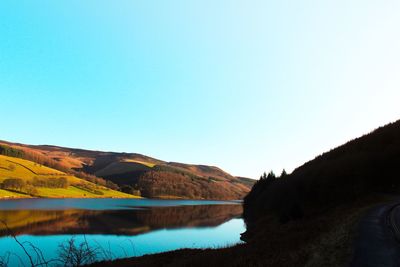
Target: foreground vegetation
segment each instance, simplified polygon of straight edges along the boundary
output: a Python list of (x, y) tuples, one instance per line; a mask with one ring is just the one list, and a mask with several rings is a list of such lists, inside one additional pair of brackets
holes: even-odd
[(14, 266), (14, 264), (10, 264), (12, 258), (16, 258), (19, 262), (18, 266), (22, 266), (39, 267), (44, 266), (48, 267), (55, 266), (74, 267), (85, 266), (93, 263), (99, 260), (111, 260), (115, 258), (110, 248), (105, 248), (99, 245), (90, 245), (85, 238), (81, 243), (73, 237), (66, 241), (59, 244), (56, 258), (48, 259), (44, 256), (43, 252), (34, 244), (28, 241), (21, 242), (15, 234), (10, 230), (6, 224), (1, 225), (8, 231), (10, 236), (12, 237), (24, 254), (23, 256), (28, 259), (28, 264), (25, 264), (21, 257), (12, 252), (6, 250), (1, 252), (0, 257), (0, 266), (5, 267)]

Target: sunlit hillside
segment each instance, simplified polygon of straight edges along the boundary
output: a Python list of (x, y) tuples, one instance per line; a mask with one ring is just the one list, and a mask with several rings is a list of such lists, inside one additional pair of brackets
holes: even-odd
[(0, 155), (0, 198), (35, 197), (64, 198), (64, 197), (81, 198), (108, 197), (131, 198), (136, 196), (116, 191), (84, 180), (62, 172), (39, 164), (28, 160)]
[[(38, 146), (12, 143), (0, 140), (0, 148), (7, 149), (17, 157), (30, 160), (40, 165), (44, 165), (61, 172), (80, 177), (91, 182), (101, 179), (104, 187), (108, 182), (115, 186), (111, 189), (118, 189), (126, 193), (152, 198), (185, 199), (242, 199), (250, 190), (255, 180), (247, 178), (233, 176), (217, 167), (213, 166), (188, 164), (164, 161), (136, 153), (122, 153), (98, 151), (43, 145)], [(37, 170), (37, 174), (45, 173), (45, 170)], [(35, 165), (29, 168), (34, 171)]]

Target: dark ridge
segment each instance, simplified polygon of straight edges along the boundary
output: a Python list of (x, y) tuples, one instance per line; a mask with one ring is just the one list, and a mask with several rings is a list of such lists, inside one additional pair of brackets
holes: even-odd
[(319, 156), (296, 169), (284, 178), (276, 179), (271, 182), (263, 179), (257, 182), (244, 200), (244, 215), (248, 228), (248, 233), (253, 232), (255, 223), (266, 216), (274, 216), (282, 222), (286, 222), (300, 218), (316, 216), (340, 205), (353, 202), (360, 198), (372, 193), (400, 193), (400, 180), (398, 179), (400, 171), (400, 120), (379, 128), (368, 134), (347, 143)]

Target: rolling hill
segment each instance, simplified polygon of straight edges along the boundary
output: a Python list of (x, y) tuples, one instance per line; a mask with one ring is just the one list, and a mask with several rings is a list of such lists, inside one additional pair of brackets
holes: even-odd
[(0, 146), (18, 151), (14, 156), (30, 160), (63, 172), (95, 182), (97, 178), (101, 178), (110, 184), (116, 184), (121, 191), (131, 194), (140, 194), (145, 197), (154, 198), (212, 199), (242, 199), (249, 191), (255, 180), (241, 177), (235, 177), (214, 166), (184, 164), (175, 162), (167, 162), (136, 153), (122, 153), (95, 151), (46, 145), (34, 146), (0, 141)]
[(62, 172), (25, 159), (0, 155), (0, 198), (40, 197), (57, 198), (97, 198), (108, 197), (131, 198), (136, 196), (116, 191), (90, 182)]

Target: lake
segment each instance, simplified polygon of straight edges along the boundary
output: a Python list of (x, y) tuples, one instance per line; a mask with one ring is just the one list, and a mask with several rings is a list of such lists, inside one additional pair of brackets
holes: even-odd
[[(34, 261), (42, 259), (47, 261), (59, 258), (62, 253), (71, 248), (70, 243), (74, 242), (76, 249), (81, 245), (86, 248), (96, 260), (130, 257), (162, 252), (185, 248), (215, 248), (229, 246), (240, 242), (240, 234), (246, 230), (242, 218), (242, 202), (218, 201), (127, 199), (22, 199), (20, 200), (0, 200), (0, 254), (1, 260), (8, 262), (8, 266), (30, 266), (30, 260), (17, 241), (23, 244)], [(55, 261), (48, 265), (60, 265)], [(16, 236), (17, 240), (9, 234)]]

